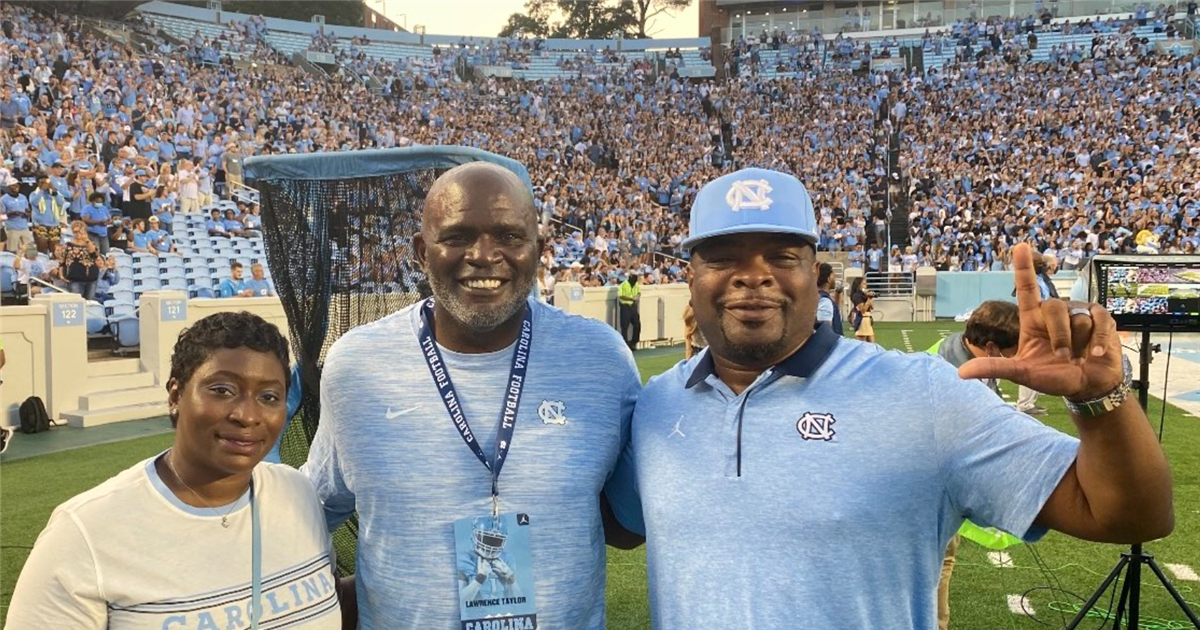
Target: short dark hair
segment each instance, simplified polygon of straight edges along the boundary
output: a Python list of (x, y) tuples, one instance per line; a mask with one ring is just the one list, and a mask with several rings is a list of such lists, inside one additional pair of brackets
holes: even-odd
[(817, 280), (818, 287), (822, 287), (826, 285), (834, 272), (833, 266), (828, 263), (821, 263), (819, 267), (818, 276), (818, 282)]
[(243, 268), (243, 264), (241, 262), (237, 261), (232, 261), (230, 265), (230, 269), (239, 269)]
[[(277, 326), (252, 313), (242, 312), (221, 312), (210, 315), (181, 331), (174, 347), (171, 362), (170, 377), (182, 388), (199, 368), (216, 350), (244, 348), (272, 354), (279, 359), (286, 375), (290, 364), (288, 343)], [(176, 424), (176, 418), (172, 416), (172, 426)], [(285, 392), (289, 380), (285, 377)]]
[(963, 336), (967, 342), (982, 348), (989, 342), (993, 342), (1001, 349), (1012, 348), (1019, 344), (1020, 326), (1018, 306), (1012, 303), (998, 300), (990, 300), (982, 303), (973, 311), (966, 325)]

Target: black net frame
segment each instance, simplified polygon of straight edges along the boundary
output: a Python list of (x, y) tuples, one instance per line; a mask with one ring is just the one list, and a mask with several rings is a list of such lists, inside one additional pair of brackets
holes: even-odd
[[(509, 168), (529, 185), (527, 170), (517, 162), (482, 151), (459, 147), (423, 147), (411, 149), (258, 157), (246, 161), (246, 172), (259, 189), (264, 243), (271, 276), (288, 321), (289, 337), (301, 384), (300, 406), (280, 441), (280, 455), (282, 462), (297, 467), (305, 461), (321, 420), (320, 385), (323, 364), (328, 351), (341, 336), (353, 328), (377, 320), (428, 297), (430, 289), (411, 248), (412, 235), (419, 231), (425, 196), (438, 176), (458, 165), (483, 160)], [(341, 575), (354, 573), (358, 523), (356, 513), (332, 534)]]

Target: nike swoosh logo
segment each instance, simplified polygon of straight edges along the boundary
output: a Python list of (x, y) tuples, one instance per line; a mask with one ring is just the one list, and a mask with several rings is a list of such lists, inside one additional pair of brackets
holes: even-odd
[(388, 420), (390, 420), (409, 413), (419, 408), (422, 405), (415, 405), (415, 406), (405, 409), (393, 412), (391, 408), (389, 407), (385, 415)]

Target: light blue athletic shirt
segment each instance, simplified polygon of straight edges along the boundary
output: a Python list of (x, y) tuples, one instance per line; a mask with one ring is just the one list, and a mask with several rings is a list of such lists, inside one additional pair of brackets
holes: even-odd
[[(347, 333), (330, 349), (321, 382), (322, 419), (304, 470), (314, 482), (332, 527), (357, 508), (360, 518), (357, 569), (358, 605), (362, 630), (452, 629), (460, 627), (453, 521), (491, 513), (490, 473), (462, 440), (443, 405), (418, 345), (419, 309), (414, 306)], [(618, 333), (606, 326), (531, 300), (533, 333), (527, 377), (510, 450), (499, 480), (502, 511), (527, 513), (531, 518), (538, 626), (558, 630), (604, 630), (605, 545), (597, 499), (628, 438), (629, 420), (641, 384), (632, 357)], [(467, 355), (440, 348), (474, 435), (491, 457), (514, 348), (492, 353)]]
[[(631, 444), (646, 533), (652, 616), (656, 630), (709, 628), (936, 629), (936, 592), (945, 546), (966, 516), (980, 525), (998, 526), (1033, 542), (1046, 532), (1031, 523), (1078, 453), (1078, 442), (1015, 411), (976, 380), (960, 380), (954, 368), (933, 355), (901, 353), (836, 337), (825, 324), (796, 354), (763, 375), (738, 397), (714, 375), (707, 350), (649, 382), (637, 403)], [(636, 495), (610, 486), (609, 497), (623, 525), (638, 530)], [(624, 457), (617, 480), (632, 478)]]

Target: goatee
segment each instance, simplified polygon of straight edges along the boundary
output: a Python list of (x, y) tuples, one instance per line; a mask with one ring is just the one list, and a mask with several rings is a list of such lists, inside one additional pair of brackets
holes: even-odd
[(503, 302), (495, 306), (479, 307), (467, 303), (460, 299), (459, 286), (456, 280), (451, 284), (444, 283), (435, 274), (429, 274), (428, 279), (435, 299), (450, 315), (454, 319), (465, 327), (476, 333), (483, 333), (493, 330), (511, 319), (523, 309), (536, 281), (533, 275), (510, 280), (511, 295)]

